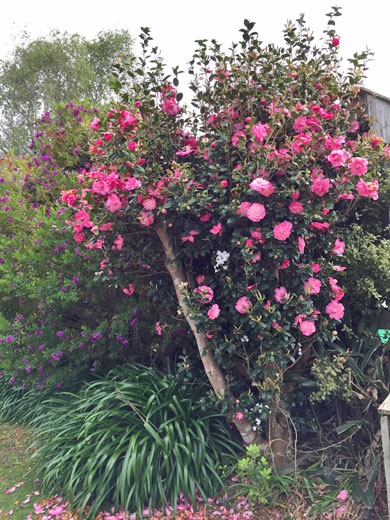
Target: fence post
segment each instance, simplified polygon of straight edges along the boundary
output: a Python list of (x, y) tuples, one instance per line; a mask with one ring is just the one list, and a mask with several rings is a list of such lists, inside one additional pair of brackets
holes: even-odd
[(384, 461), (385, 476), (386, 482), (387, 500), (389, 516), (390, 519), (390, 438), (389, 427), (390, 405), (390, 393), (383, 403), (379, 406), (378, 411), (380, 415), (381, 432)]

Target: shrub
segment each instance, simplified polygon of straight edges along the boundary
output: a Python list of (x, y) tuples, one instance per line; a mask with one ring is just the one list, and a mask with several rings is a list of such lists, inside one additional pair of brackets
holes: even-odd
[(106, 501), (129, 510), (140, 510), (146, 505), (152, 506), (170, 503), (175, 504), (182, 493), (195, 506), (195, 495), (198, 491), (204, 498), (217, 495), (223, 485), (220, 469), (231, 464), (240, 449), (230, 434), (222, 417), (217, 413), (205, 411), (200, 404), (200, 396), (204, 394), (198, 387), (190, 391), (179, 376), (165, 375), (154, 369), (133, 365), (109, 373), (104, 377), (85, 385), (78, 394), (63, 392), (44, 403), (45, 410), (35, 423), (40, 445), (34, 456), (39, 462), (38, 472), (42, 476), (43, 492), (52, 494), (60, 491), (72, 501), (72, 508), (84, 508), (89, 502), (93, 503), (88, 514), (93, 515)]

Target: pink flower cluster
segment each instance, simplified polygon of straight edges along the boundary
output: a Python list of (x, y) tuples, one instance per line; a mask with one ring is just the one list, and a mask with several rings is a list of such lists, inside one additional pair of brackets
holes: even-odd
[(175, 89), (172, 85), (168, 85), (167, 87), (162, 89), (161, 95), (162, 101), (162, 109), (164, 113), (170, 116), (174, 116), (178, 114), (181, 110), (179, 106), (176, 98), (177, 94)]

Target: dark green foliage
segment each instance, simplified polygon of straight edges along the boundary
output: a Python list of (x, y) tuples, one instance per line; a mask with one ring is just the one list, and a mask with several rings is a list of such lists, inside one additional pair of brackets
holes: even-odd
[(204, 498), (216, 496), (223, 485), (221, 476), (223, 467), (234, 460), (240, 449), (233, 439), (225, 422), (219, 414), (202, 410), (199, 398), (205, 393), (201, 387), (184, 385), (182, 379), (141, 366), (131, 365), (110, 373), (105, 377), (84, 386), (78, 394), (64, 392), (44, 402), (42, 412), (33, 423), (36, 428), (40, 446), (34, 456), (39, 464), (44, 492), (49, 495), (59, 491), (74, 501), (74, 508), (85, 506), (91, 499), (93, 504), (89, 514), (94, 513), (107, 501), (132, 511), (139, 510), (146, 505), (176, 504), (181, 492), (196, 506), (195, 495), (198, 490)]

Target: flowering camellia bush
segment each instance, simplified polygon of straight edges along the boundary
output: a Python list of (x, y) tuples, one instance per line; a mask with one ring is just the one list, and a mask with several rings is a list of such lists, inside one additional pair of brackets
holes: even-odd
[[(116, 84), (123, 101), (92, 121), (90, 151), (93, 164), (79, 173), (78, 184), (62, 193), (62, 201), (75, 211), (70, 223), (76, 243), (102, 252), (101, 277), (127, 276), (122, 289), (130, 300), (144, 291), (142, 276), (156, 272), (156, 284), (148, 290), (157, 290), (167, 323), (156, 317), (158, 335), (171, 327), (167, 317), (171, 312), (171, 322), (182, 320), (191, 330), (217, 403), (224, 407), (246, 443), (260, 442), (260, 435), (269, 442), (276, 465), (283, 463), (289, 450), (288, 413), (293, 400), (294, 373), (308, 369), (317, 345), (326, 351), (337, 338), (337, 330), (345, 312), (342, 287), (344, 242), (340, 236), (346, 219), (360, 198), (377, 200), (382, 166), (390, 152), (381, 139), (371, 133), (359, 93), (367, 54), (355, 55), (349, 72), (340, 72), (338, 50), (340, 42), (333, 25), (340, 10), (333, 8), (321, 47), (317, 46), (302, 17), (284, 30), (285, 47), (263, 46), (251, 22), (245, 20), (241, 39), (226, 55), (217, 42), (200, 40), (190, 63), (192, 110), (182, 104), (177, 69), (173, 69), (173, 79), (166, 75), (156, 48), (149, 50), (150, 30), (142, 29), (143, 55), (134, 61), (130, 71), (118, 67)], [(135, 83), (132, 92), (121, 91), (121, 77), (130, 75)]]

